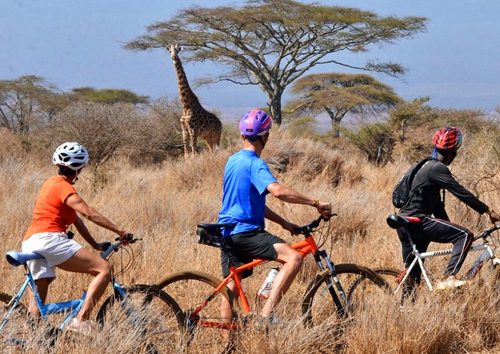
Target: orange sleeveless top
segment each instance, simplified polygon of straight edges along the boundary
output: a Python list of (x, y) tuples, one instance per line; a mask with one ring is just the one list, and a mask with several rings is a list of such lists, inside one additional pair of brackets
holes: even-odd
[(31, 225), (28, 229), (24, 236), (24, 240), (37, 233), (48, 232), (65, 232), (69, 226), (76, 221), (77, 215), (75, 211), (64, 203), (69, 196), (77, 193), (73, 185), (62, 176), (54, 176), (45, 181), (40, 190), (33, 213), (33, 217)]

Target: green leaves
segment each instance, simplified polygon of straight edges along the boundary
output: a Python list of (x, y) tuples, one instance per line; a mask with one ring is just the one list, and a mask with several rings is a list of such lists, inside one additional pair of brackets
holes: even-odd
[(389, 43), (425, 30), (425, 17), (381, 17), (375, 13), (354, 8), (322, 5), (317, 3), (307, 4), (292, 0), (256, 0), (239, 7), (222, 6), (213, 8), (191, 7), (181, 11), (171, 19), (150, 25), (147, 29), (147, 33), (128, 43), (126, 48), (140, 50), (162, 47), (167, 48), (173, 43), (180, 43), (185, 49), (183, 61), (200, 61), (209, 60), (223, 64), (229, 67), (228, 71), (213, 78), (214, 82), (226, 80), (238, 84), (259, 86), (268, 96), (268, 104), (277, 123), (281, 124), (281, 98), (286, 88), (315, 65), (330, 64), (385, 73), (396, 76), (402, 75), (405, 69), (397, 63), (379, 63), (369, 62), (365, 66), (355, 67), (335, 59), (335, 53), (346, 51), (353, 53), (365, 51), (373, 44)]
[(298, 97), (286, 106), (289, 110), (308, 115), (317, 115), (325, 111), (332, 120), (332, 126), (334, 130), (334, 135), (338, 137), (340, 132), (339, 125), (344, 116), (348, 113), (377, 112), (393, 106), (402, 101), (392, 88), (365, 74), (324, 73), (308, 75), (298, 80), (293, 85), (292, 90)]

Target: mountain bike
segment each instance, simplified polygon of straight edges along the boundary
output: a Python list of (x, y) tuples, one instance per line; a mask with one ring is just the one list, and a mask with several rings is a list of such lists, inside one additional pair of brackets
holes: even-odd
[[(470, 281), (481, 274), (482, 282), (485, 282), (496, 290), (500, 292), (500, 260), (495, 254), (495, 247), (500, 243), (500, 238), (492, 233), (500, 229), (500, 224), (499, 224), (485, 230), (473, 239), (474, 244), (470, 248), (469, 253), (477, 252), (481, 252), (464, 275), (461, 278), (461, 280)], [(428, 271), (424, 264), (424, 260), (428, 258), (441, 257), (452, 254), (452, 249), (435, 251), (419, 252), (415, 244), (409, 235), (406, 233), (413, 250), (414, 259), (408, 268), (402, 270), (398, 270), (393, 268), (375, 268), (374, 271), (385, 278), (394, 288), (394, 293), (398, 293), (407, 282), (411, 270), (416, 266), (420, 267), (425, 283), (430, 291), (434, 291), (435, 287)], [(405, 217), (394, 215), (389, 215), (387, 222), (391, 228), (396, 229), (404, 227), (411, 223), (416, 224), (421, 223), (420, 218), (416, 217)], [(365, 281), (360, 278), (353, 282), (349, 291), (351, 294)], [(487, 268), (487, 272), (481, 272), (483, 268)]]
[[(187, 345), (213, 352), (224, 350), (221, 346), (231, 346), (234, 332), (240, 329), (255, 317), (239, 277), (238, 276), (269, 261), (261, 259), (257, 259), (238, 267), (229, 265), (230, 274), (222, 280), (203, 272), (193, 271), (186, 271), (168, 276), (157, 284), (159, 288), (165, 289), (173, 296), (184, 311), (185, 323), (185, 335), (187, 335)], [(345, 322), (355, 310), (362, 306), (362, 297), (369, 292), (376, 294), (389, 291), (388, 285), (383, 278), (368, 268), (354, 264), (335, 264), (328, 256), (326, 250), (321, 250), (326, 238), (318, 245), (314, 236), (321, 235), (319, 227), (322, 217), (298, 229), (297, 233), (304, 236), (304, 240), (290, 245), (304, 257), (310, 254), (313, 255), (318, 270), (307, 287), (301, 305), (303, 325), (309, 326), (329, 320), (333, 325)], [(199, 224), (197, 233), (199, 243), (219, 248), (226, 253), (222, 231), (225, 227), (234, 227), (234, 224)], [(359, 277), (366, 280), (365, 293), (358, 293), (348, 301), (346, 290), (351, 282)], [(231, 307), (232, 314), (231, 318), (221, 318), (220, 307), (222, 296), (228, 301)], [(226, 286), (232, 280), (237, 288), (234, 295)]]
[[(175, 301), (167, 294), (158, 287), (140, 284), (129, 287), (123, 287), (112, 274), (111, 285), (114, 294), (106, 299), (97, 314), (97, 320), (101, 330), (106, 330), (106, 326), (111, 327), (116, 335), (125, 337), (131, 333), (139, 338), (138, 349), (149, 353), (168, 352), (180, 345), (179, 329), (184, 323), (183, 313)], [(0, 292), (0, 302), (4, 304), (0, 308), (0, 341), (4, 347), (11, 346), (22, 348), (39, 345), (35, 342), (54, 345), (59, 336), (80, 310), (86, 297), (86, 292), (78, 299), (61, 302), (44, 304), (37, 290), (33, 277), (27, 264), (28, 260), (43, 259), (40, 254), (9, 251), (6, 255), (7, 262), (14, 267), (23, 266), (25, 270), (25, 279), (14, 297)], [(40, 314), (40, 318), (35, 318), (29, 314), (23, 298), (28, 288), (33, 292)], [(125, 242), (119, 241), (111, 244), (100, 254), (102, 258), (108, 260), (110, 256), (124, 246), (135, 243), (139, 239), (131, 239)], [(57, 323), (53, 326), (48, 317), (58, 317)], [(64, 333), (79, 334), (68, 331)]]

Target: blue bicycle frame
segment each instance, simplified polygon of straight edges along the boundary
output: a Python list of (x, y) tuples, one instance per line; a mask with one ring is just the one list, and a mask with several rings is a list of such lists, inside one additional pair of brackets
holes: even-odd
[[(23, 264), (26, 271), (25, 275), (26, 279), (16, 294), (12, 299), (7, 306), (9, 309), (0, 323), (0, 332), (4, 329), (15, 309), (18, 306), (28, 287), (32, 290), (42, 318), (46, 319), (49, 315), (61, 313), (69, 312), (62, 322), (58, 327), (62, 331), (78, 313), (83, 305), (86, 297), (86, 292), (84, 291), (80, 299), (54, 303), (43, 304), (39, 294), (36, 288), (35, 282), (29, 268), (24, 260), (20, 261), (16, 260), (8, 262), (15, 266)], [(113, 275), (111, 281), (116, 297), (124, 298), (126, 294), (125, 290), (115, 279)], [(106, 259), (114, 251), (118, 249), (122, 243), (121, 241), (109, 246), (107, 250), (101, 253), (101, 258)], [(39, 259), (44, 257), (38, 256)]]

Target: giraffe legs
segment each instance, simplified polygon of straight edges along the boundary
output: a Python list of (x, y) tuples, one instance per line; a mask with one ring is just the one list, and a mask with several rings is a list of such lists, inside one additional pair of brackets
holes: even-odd
[(184, 157), (187, 159), (189, 157), (188, 152), (188, 145), (190, 138), (189, 127), (186, 121), (184, 116), (182, 118), (181, 116), (181, 121), (182, 133), (183, 143)]
[(209, 135), (205, 137), (205, 139), (207, 143), (208, 150), (211, 152), (213, 152), (216, 145), (218, 145), (215, 138), (213, 133), (210, 133)]
[(194, 156), (196, 153), (197, 139), (197, 135), (194, 130), (195, 129), (190, 128), (189, 130), (190, 136), (190, 143), (192, 156)]

